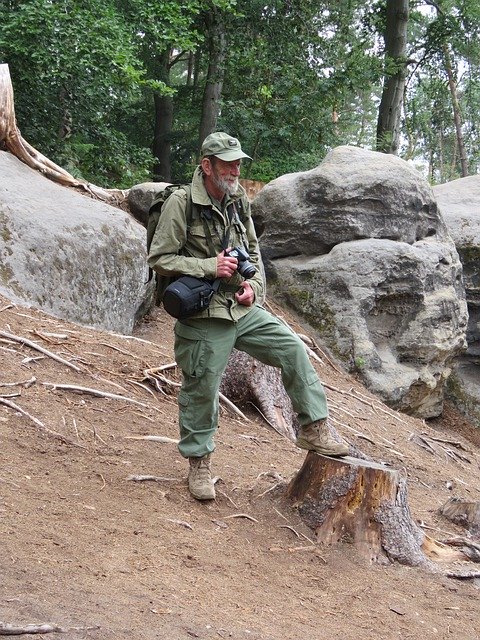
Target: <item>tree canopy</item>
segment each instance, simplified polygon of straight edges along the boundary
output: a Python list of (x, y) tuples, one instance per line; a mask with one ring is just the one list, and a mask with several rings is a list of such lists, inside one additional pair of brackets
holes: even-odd
[(0, 0), (0, 63), (8, 63), (14, 88), (17, 120), (24, 138), (74, 175), (106, 187), (126, 187), (152, 178), (179, 181), (188, 179), (196, 162), (200, 139), (215, 128), (237, 135), (254, 162), (245, 166), (244, 177), (266, 181), (285, 173), (308, 169), (318, 164), (331, 147), (352, 144), (397, 154), (415, 164), (435, 183), (478, 171), (479, 155), (479, 118), (480, 6), (477, 0), (403, 0), (397, 3), (390, 0), (330, 0), (313, 3), (308, 0), (184, 0), (62, 0)]

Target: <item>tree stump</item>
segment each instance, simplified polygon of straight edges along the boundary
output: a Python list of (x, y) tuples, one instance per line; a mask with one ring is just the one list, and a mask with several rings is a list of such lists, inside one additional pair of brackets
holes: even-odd
[(230, 357), (221, 382), (220, 391), (233, 402), (242, 405), (250, 403), (257, 409), (265, 420), (274, 430), (291, 440), (295, 440), (298, 427), (296, 416), (282, 382), (280, 369), (261, 363), (245, 353), (234, 349)]
[(452, 497), (439, 509), (439, 513), (449, 520), (466, 528), (473, 537), (480, 539), (480, 501), (475, 502), (462, 499), (458, 497)]
[(422, 531), (412, 520), (407, 501), (406, 481), (401, 472), (378, 463), (350, 457), (330, 458), (309, 451), (302, 467), (287, 489), (287, 496), (294, 504), (304, 522), (314, 531), (317, 541), (323, 543), (349, 542), (355, 544), (362, 556), (373, 562), (385, 564), (395, 560), (408, 565), (415, 566), (431, 564), (421, 548), (425, 538)]

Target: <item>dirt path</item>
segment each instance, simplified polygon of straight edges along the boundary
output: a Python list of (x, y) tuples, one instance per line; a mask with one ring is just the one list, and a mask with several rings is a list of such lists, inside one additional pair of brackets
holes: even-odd
[[(177, 455), (175, 444), (129, 438), (148, 434), (177, 439), (175, 390), (165, 388), (162, 394), (144, 381), (143, 369), (173, 362), (171, 321), (162, 315), (140, 326), (136, 340), (83, 328), (0, 300), (0, 330), (27, 338), (76, 365), (80, 372), (14, 341), (0, 341), (1, 383), (0, 393), (45, 426), (7, 406), (0, 406), (0, 621), (17, 625), (52, 623), (67, 629), (66, 633), (35, 636), (111, 640), (176, 640), (225, 638), (259, 640), (387, 639), (422, 640), (475, 640), (480, 638), (479, 591), (474, 582), (454, 580), (399, 565), (366, 566), (349, 544), (327, 549), (313, 544), (312, 535), (274, 487), (280, 478), (288, 481), (301, 465), (305, 454), (265, 425), (259, 416), (249, 412), (250, 422), (244, 424), (223, 410), (213, 471), (220, 476), (217, 502), (203, 505), (190, 498), (185, 483), (186, 463)], [(335, 408), (332, 414), (340, 433), (377, 459), (407, 470), (411, 515), (438, 539), (461, 531), (437, 515), (437, 508), (453, 495), (479, 501), (479, 437), (469, 424), (448, 408), (443, 419), (428, 424), (391, 411), (369, 395), (356, 381), (325, 364), (317, 368), (323, 380), (339, 391), (327, 392)], [(438, 440), (432, 455), (410, 439), (412, 433), (460, 441), (468, 461), (452, 458)], [(131, 398), (138, 404), (51, 388), (52, 384), (79, 385)], [(157, 481), (135, 482), (128, 477), (141, 474), (160, 477)], [(370, 406), (353, 396), (360, 393), (371, 400)], [(175, 370), (167, 375), (178, 381)]]

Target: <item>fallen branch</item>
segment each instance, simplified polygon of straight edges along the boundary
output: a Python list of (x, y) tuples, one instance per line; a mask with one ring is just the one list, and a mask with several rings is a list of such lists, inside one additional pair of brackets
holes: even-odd
[(243, 518), (247, 519), (256, 523), (258, 523), (258, 520), (247, 514), (243, 513), (239, 513), (237, 514), (233, 514), (228, 516), (224, 516), (222, 519), (242, 518)]
[(36, 381), (36, 379), (34, 376), (28, 380), (24, 381), (9, 383), (0, 383), (0, 387), (6, 387), (23, 386), (26, 388), (28, 388), (33, 385)]
[(91, 627), (79, 627), (63, 628), (59, 626), (50, 624), (28, 624), (24, 626), (19, 626), (6, 623), (0, 621), (0, 635), (9, 636), (30, 634), (57, 633), (82, 632), (99, 629), (99, 626)]
[(127, 481), (140, 482), (152, 481), (155, 482), (174, 482), (178, 480), (176, 478), (166, 477), (160, 477), (152, 475), (131, 475), (127, 477)]
[(98, 397), (115, 400), (120, 400), (138, 405), (147, 408), (152, 408), (158, 411), (157, 407), (151, 407), (151, 406), (131, 398), (121, 395), (113, 394), (96, 389), (73, 385), (44, 382), (43, 385), (53, 390), (66, 390), (88, 394)]
[(40, 352), (74, 370), (78, 372), (82, 372), (82, 369), (66, 360), (62, 358), (56, 354), (25, 338), (18, 336), (2, 331), (0, 331), (0, 335), (13, 341), (22, 344), (26, 345)]
[(147, 436), (126, 436), (126, 439), (139, 440), (144, 440), (157, 442), (164, 443), (178, 444), (179, 440), (177, 439), (170, 438), (166, 436), (145, 435)]
[(193, 530), (193, 529), (192, 525), (187, 522), (182, 520), (172, 519), (168, 518), (167, 521), (177, 524), (191, 530)]
[(39, 420), (20, 407), (20, 406), (13, 402), (4, 398), (0, 397), (0, 403), (18, 412), (23, 415), (29, 419), (37, 426), (42, 430), (50, 435), (54, 436), (55, 438), (60, 439), (63, 443), (75, 446), (81, 448), (85, 448), (84, 446), (79, 444), (52, 430), (47, 427)]
[(479, 579), (480, 577), (480, 571), (469, 571), (465, 572), (447, 572), (445, 573), (446, 577), (454, 578), (464, 580), (475, 579)]
[(250, 420), (240, 409), (224, 395), (220, 393), (219, 392), (219, 397), (224, 404), (243, 420), (246, 422), (251, 422)]

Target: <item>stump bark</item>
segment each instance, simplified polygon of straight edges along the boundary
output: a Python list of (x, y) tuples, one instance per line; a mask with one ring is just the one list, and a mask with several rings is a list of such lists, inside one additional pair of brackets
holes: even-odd
[(287, 495), (297, 509), (302, 519), (314, 532), (318, 542), (329, 544), (340, 542), (351, 542), (357, 547), (361, 555), (373, 563), (388, 563), (395, 560), (401, 563), (413, 566), (428, 565), (429, 561), (421, 548), (425, 538), (422, 531), (412, 520), (408, 506), (406, 480), (399, 471), (374, 462), (349, 457), (332, 459), (309, 451), (302, 467), (287, 489)]

